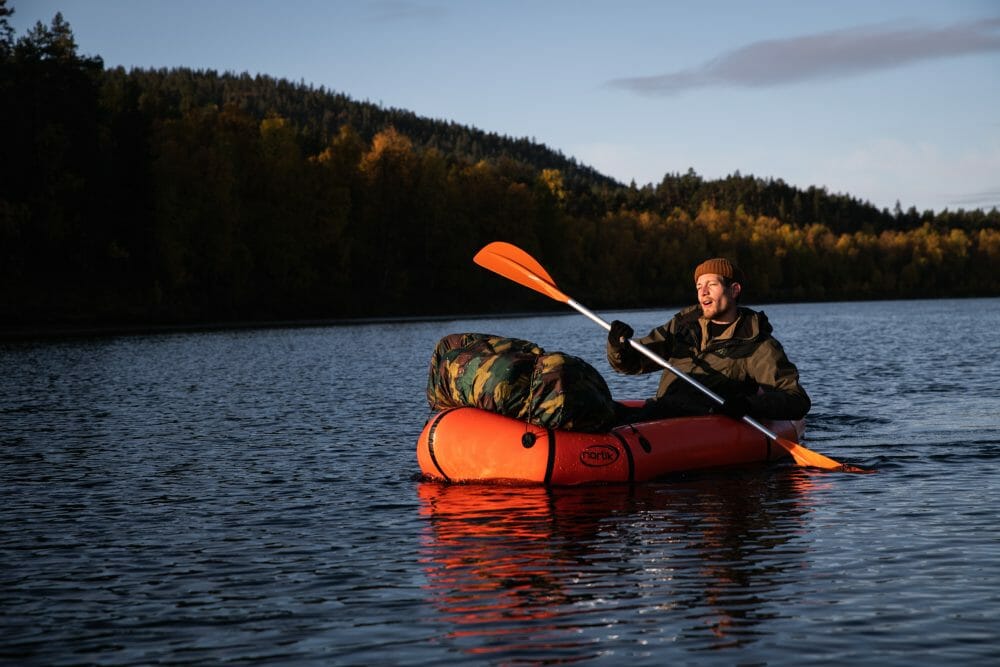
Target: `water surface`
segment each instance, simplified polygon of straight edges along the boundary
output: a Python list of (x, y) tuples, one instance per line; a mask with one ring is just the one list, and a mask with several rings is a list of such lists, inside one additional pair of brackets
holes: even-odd
[[(515, 336), (586, 358), (603, 373), (618, 398), (653, 395), (657, 378), (616, 376), (603, 360), (603, 333), (575, 313), (562, 316), (135, 336), (0, 344), (0, 661), (21, 664), (491, 664), (575, 662), (654, 664), (996, 664), (1000, 657), (1000, 471), (999, 299), (970, 300), (764, 306), (814, 402), (804, 444), (835, 458), (878, 469), (876, 475), (829, 474), (783, 465), (698, 473), (646, 485), (563, 489), (450, 486), (419, 481), (414, 444), (428, 413), (423, 393), (429, 355), (441, 335), (470, 331)], [(661, 322), (666, 312), (604, 313), (628, 321), (640, 332)]]

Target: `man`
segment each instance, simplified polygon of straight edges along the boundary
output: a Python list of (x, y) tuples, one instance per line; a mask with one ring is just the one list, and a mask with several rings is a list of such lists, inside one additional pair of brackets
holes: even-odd
[[(698, 304), (683, 309), (665, 324), (654, 329), (639, 342), (725, 399), (722, 406), (669, 371), (664, 369), (656, 397), (636, 412), (622, 416), (627, 422), (717, 412), (739, 419), (746, 415), (760, 419), (798, 419), (804, 417), (812, 403), (799, 382), (798, 371), (787, 357), (780, 343), (771, 336), (772, 328), (764, 313), (740, 306), (739, 301), (745, 282), (742, 271), (726, 258), (713, 258), (702, 263), (693, 271)], [(628, 374), (648, 373), (663, 368), (632, 348), (628, 341), (635, 333), (628, 324), (617, 320), (611, 324), (607, 349), (608, 361), (615, 370)]]

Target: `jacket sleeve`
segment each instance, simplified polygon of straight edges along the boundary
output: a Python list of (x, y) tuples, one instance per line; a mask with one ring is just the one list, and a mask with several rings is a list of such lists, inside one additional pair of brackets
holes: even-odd
[(749, 398), (752, 415), (760, 418), (771, 419), (801, 419), (806, 415), (811, 407), (811, 400), (800, 383), (797, 368), (788, 358), (779, 342), (772, 338), (764, 342), (751, 358), (748, 370), (763, 392)]
[[(664, 369), (660, 365), (634, 349), (631, 345), (621, 348), (615, 346), (607, 342), (607, 356), (609, 364), (617, 371), (626, 374), (643, 374)], [(636, 340), (661, 357), (669, 358), (669, 353), (673, 343), (672, 333), (668, 330), (668, 326), (664, 325), (653, 329), (648, 335)]]

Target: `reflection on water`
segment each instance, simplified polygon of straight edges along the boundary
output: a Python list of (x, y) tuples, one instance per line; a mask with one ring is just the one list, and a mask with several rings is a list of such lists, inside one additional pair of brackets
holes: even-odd
[(429, 597), (444, 621), (456, 628), (447, 639), (469, 654), (488, 654), (499, 659), (552, 657), (566, 651), (577, 658), (602, 654), (602, 641), (627, 635), (644, 644), (669, 644), (691, 650), (740, 646), (764, 633), (758, 626), (782, 615), (783, 590), (809, 570), (808, 519), (813, 478), (793, 471), (772, 475), (754, 472), (631, 487), (555, 488), (420, 484), (421, 513), (429, 520), (423, 534), (421, 560), (427, 572)]

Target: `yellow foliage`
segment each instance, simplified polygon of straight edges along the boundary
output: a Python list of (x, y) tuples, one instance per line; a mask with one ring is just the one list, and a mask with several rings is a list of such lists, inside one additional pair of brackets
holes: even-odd
[(561, 172), (557, 169), (543, 169), (540, 176), (540, 180), (549, 190), (553, 194), (557, 200), (561, 202), (565, 200), (567, 195), (564, 186), (563, 178)]
[(987, 258), (994, 267), (1000, 265), (1000, 230), (983, 228), (979, 231), (976, 238), (976, 248), (981, 255)]
[(368, 173), (378, 165), (387, 163), (400, 164), (406, 164), (413, 155), (413, 148), (412, 141), (393, 127), (389, 127), (375, 135), (372, 141), (371, 148), (363, 157), (361, 163), (361, 170)]
[(264, 136), (278, 132), (283, 129), (290, 127), (288, 120), (280, 116), (272, 114), (267, 116), (260, 124), (261, 135)]

